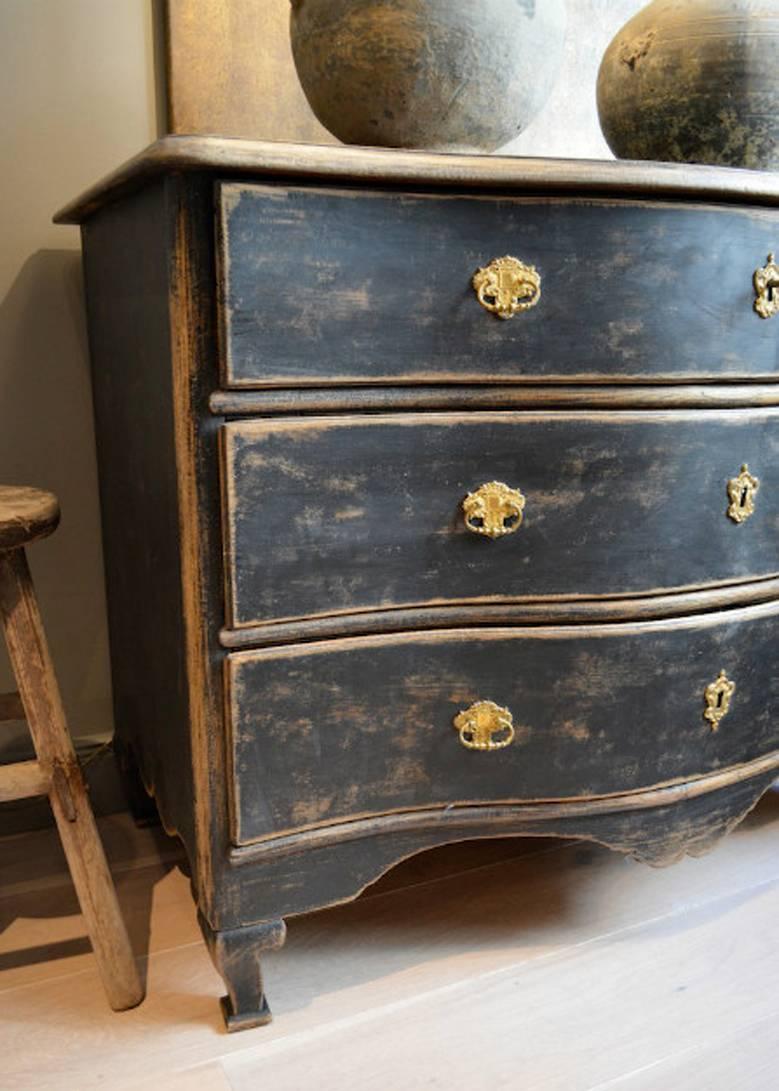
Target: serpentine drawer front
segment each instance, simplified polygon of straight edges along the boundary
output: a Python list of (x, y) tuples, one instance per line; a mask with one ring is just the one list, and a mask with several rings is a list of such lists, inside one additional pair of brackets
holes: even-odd
[[(234, 771), (234, 836), (238, 844), (297, 828), (348, 820), (360, 815), (455, 804), (589, 797), (646, 788), (658, 783), (690, 778), (752, 759), (779, 748), (779, 674), (775, 669), (775, 650), (779, 636), (779, 606), (773, 604), (692, 619), (636, 624), (447, 631), (352, 639), (242, 653), (227, 659)], [(466, 747), (453, 724), (458, 714), (485, 700), (510, 712), (514, 737), (505, 729), (494, 732), (494, 751)], [(707, 718), (706, 690), (723, 673), (734, 688), (727, 713), (718, 723)]]
[(176, 136), (164, 139), (64, 211), (60, 219), (82, 224), (110, 631), (116, 751), (137, 803), (144, 787), (186, 848), (201, 928), (228, 990), (222, 1006), (231, 1031), (270, 1020), (257, 956), (284, 941), (285, 919), (355, 897), (388, 869), (417, 852), (468, 838), (534, 835), (587, 839), (656, 865), (704, 852), (745, 816), (779, 773), (779, 264), (779, 176), (667, 164), (556, 162)]
[[(556, 380), (778, 376), (775, 330), (755, 312), (754, 276), (779, 240), (779, 214), (731, 209), (588, 201), (442, 197), (314, 190), (240, 184), (220, 186), (222, 310), (225, 384), (232, 386), (305, 385), (328, 383)], [(493, 264), (507, 256), (517, 264), (502, 271)], [(520, 307), (511, 321), (499, 320)]]
[[(436, 602), (498, 601), (546, 595), (593, 596), (677, 588), (765, 576), (779, 571), (779, 410), (717, 412), (408, 414), (239, 422), (224, 427), (224, 490), (229, 623), (238, 626), (284, 618)], [(735, 509), (728, 488), (738, 493)]]

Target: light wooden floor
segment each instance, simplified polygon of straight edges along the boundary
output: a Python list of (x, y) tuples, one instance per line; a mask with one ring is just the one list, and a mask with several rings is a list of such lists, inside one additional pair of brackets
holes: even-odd
[(2, 934), (0, 938), (0, 1088), (87, 1091), (92, 1088), (179, 1091), (349, 1091), (412, 1091), (433, 1088), (461, 1091), (755, 1091), (779, 1086), (779, 794), (773, 793), (712, 855), (655, 872), (593, 845), (538, 840), (458, 845), (407, 861), (353, 904), (291, 921), (287, 946), (265, 959), (268, 989), (277, 1020), (267, 1028), (226, 1036), (216, 1006), (222, 988), (198, 934), (187, 880), (176, 867), (177, 845), (118, 816), (100, 823), (135, 947), (148, 971), (148, 998), (135, 1011), (112, 1015), (104, 1001), (53, 831), (0, 840)]

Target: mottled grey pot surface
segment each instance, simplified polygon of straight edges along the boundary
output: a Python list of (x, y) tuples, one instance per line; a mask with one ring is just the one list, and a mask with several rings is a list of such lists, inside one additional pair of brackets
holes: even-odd
[(291, 29), (292, 49), (301, 84), (316, 116), (333, 134), (346, 143), (450, 150), (491, 151), (515, 138), (544, 105), (560, 69), (566, 21), (565, 0), (292, 0)]
[(608, 47), (601, 64), (597, 92), (601, 126), (609, 146), (618, 157), (779, 169), (779, 0), (654, 0), (625, 25)]

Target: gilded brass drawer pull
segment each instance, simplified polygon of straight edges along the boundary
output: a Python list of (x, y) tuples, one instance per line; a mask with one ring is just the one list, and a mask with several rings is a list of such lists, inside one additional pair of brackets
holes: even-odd
[(502, 319), (510, 319), (520, 312), (528, 310), (537, 304), (541, 295), (541, 277), (534, 266), (528, 265), (511, 256), (506, 256), (494, 260), (474, 274), (472, 281), (479, 303), (491, 313)]
[(715, 681), (707, 686), (704, 694), (706, 707), (703, 716), (710, 723), (712, 731), (717, 732), (720, 723), (729, 712), (731, 701), (736, 688), (735, 683), (729, 680), (723, 669)]
[(519, 489), (513, 489), (501, 482), (493, 481), (485, 484), (467, 495), (462, 504), (466, 528), (476, 534), (483, 535), (493, 539), (515, 532), (522, 523), (526, 499)]
[(454, 728), (459, 732), (460, 742), (468, 749), (480, 751), (492, 751), (502, 749), (510, 745), (515, 737), (512, 715), (508, 708), (502, 707), (491, 701), (482, 701), (474, 704), (466, 710), (462, 711), (453, 720)]
[(729, 480), (727, 487), (729, 503), (727, 514), (734, 522), (741, 524), (751, 517), (755, 510), (755, 496), (760, 486), (759, 479), (749, 472), (748, 465), (743, 464), (739, 475)]
[(779, 267), (775, 262), (774, 254), (770, 252), (766, 266), (759, 268), (755, 271), (753, 280), (756, 297), (754, 304), (754, 309), (761, 318), (767, 319), (772, 317), (779, 312)]

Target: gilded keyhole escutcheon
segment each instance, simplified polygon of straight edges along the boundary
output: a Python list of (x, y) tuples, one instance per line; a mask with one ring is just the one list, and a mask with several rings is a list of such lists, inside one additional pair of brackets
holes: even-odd
[(756, 297), (754, 304), (755, 311), (762, 319), (769, 319), (779, 312), (779, 267), (776, 263), (774, 253), (769, 253), (766, 266), (756, 269), (753, 280)]
[(479, 303), (488, 311), (501, 319), (509, 320), (519, 313), (530, 309), (538, 303), (541, 295), (541, 278), (536, 268), (510, 256), (506, 256), (494, 260), (474, 274), (472, 281)]
[(727, 678), (726, 672), (722, 669), (717, 679), (706, 687), (704, 695), (706, 707), (703, 716), (710, 723), (712, 731), (717, 732), (720, 723), (729, 712), (731, 701), (736, 688), (736, 684)]
[(750, 473), (748, 465), (743, 464), (739, 475), (729, 480), (727, 490), (729, 505), (727, 515), (738, 524), (743, 523), (755, 513), (755, 496), (760, 486), (759, 479)]
[(470, 750), (483, 751), (494, 751), (508, 747), (513, 742), (515, 735), (512, 715), (508, 708), (502, 707), (491, 701), (482, 701), (474, 704), (466, 710), (462, 711), (454, 718), (453, 725), (458, 732), (462, 745)]
[(516, 532), (523, 521), (526, 499), (520, 490), (511, 488), (502, 482), (492, 481), (485, 484), (467, 495), (462, 504), (465, 525), (471, 532), (494, 539)]

